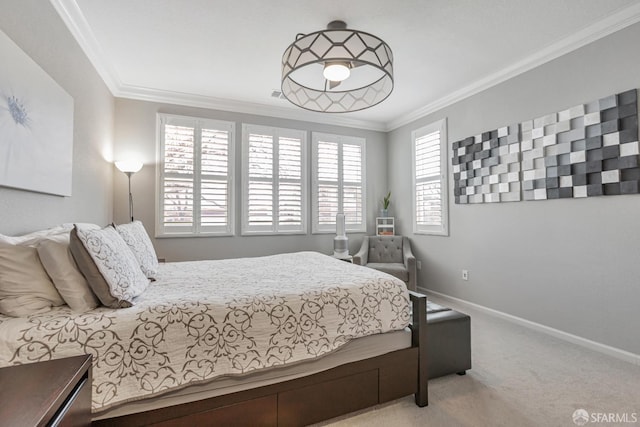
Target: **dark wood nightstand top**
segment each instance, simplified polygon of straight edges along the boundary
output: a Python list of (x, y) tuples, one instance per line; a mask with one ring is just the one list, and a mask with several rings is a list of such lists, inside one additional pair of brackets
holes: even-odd
[[(64, 404), (74, 389), (87, 373), (91, 366), (91, 355), (78, 356), (54, 360), (0, 368), (0, 425), (5, 427), (20, 426), (37, 426), (47, 424)], [(91, 387), (91, 383), (85, 386)]]

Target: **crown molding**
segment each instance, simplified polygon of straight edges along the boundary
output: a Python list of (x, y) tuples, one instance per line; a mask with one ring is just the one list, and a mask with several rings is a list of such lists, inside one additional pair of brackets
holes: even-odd
[(608, 16), (593, 24), (536, 52), (528, 57), (509, 66), (495, 73), (489, 75), (472, 83), (408, 114), (404, 114), (399, 118), (386, 122), (386, 131), (391, 131), (433, 113), (462, 100), (499, 84), (595, 41), (636, 23), (640, 21), (640, 4), (635, 4)]
[(202, 95), (169, 91), (126, 85), (122, 85), (113, 95), (118, 97), (144, 101), (166, 103), (185, 106), (203, 108), (286, 119), (303, 121), (384, 132), (386, 128), (384, 123), (373, 121), (355, 119), (333, 114), (312, 112), (296, 108), (290, 108), (218, 98)]
[(90, 27), (78, 5), (76, 0), (50, 0), (50, 2), (63, 20), (67, 27), (78, 43), (112, 94), (115, 94), (122, 85), (121, 81), (116, 71), (111, 64), (105, 61), (105, 56)]

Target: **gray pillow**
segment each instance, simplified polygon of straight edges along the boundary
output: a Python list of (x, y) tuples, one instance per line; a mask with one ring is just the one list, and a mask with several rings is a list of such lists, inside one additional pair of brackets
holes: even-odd
[(133, 298), (143, 293), (149, 282), (142, 272), (135, 257), (127, 245), (113, 227), (109, 226), (99, 230), (91, 229), (77, 225), (70, 234), (70, 248), (73, 256), (80, 270), (87, 280), (92, 290), (104, 306), (112, 308), (126, 308), (133, 306)]
[(143, 273), (150, 279), (155, 279), (158, 271), (158, 260), (152, 243), (143, 225), (140, 221), (136, 220), (128, 224), (116, 225), (116, 230), (127, 244), (135, 256)]

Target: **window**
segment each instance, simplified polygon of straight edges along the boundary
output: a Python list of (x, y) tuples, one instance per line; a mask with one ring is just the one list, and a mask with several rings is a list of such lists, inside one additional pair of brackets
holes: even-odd
[(266, 234), (307, 233), (307, 140), (305, 131), (267, 127), (254, 125), (243, 125), (243, 160), (242, 164), (243, 174), (243, 205), (242, 234)]
[(158, 174), (158, 199), (156, 232), (157, 236), (229, 235), (233, 235), (233, 186), (232, 182), (234, 159), (234, 123), (204, 119), (165, 115), (159, 115)]
[(442, 120), (412, 132), (413, 156), (413, 205), (414, 233), (425, 234), (448, 235), (447, 200), (447, 152), (446, 119)]
[(336, 214), (342, 211), (345, 215), (346, 231), (355, 232), (366, 232), (366, 228), (365, 165), (365, 140), (361, 138), (315, 133), (313, 135), (313, 233), (336, 232)]

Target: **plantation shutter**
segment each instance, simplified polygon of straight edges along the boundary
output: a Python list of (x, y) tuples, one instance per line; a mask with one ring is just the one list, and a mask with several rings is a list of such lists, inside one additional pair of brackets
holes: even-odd
[(243, 234), (264, 233), (306, 233), (306, 132), (297, 130), (274, 128), (252, 125), (243, 125), (243, 149), (246, 154), (243, 158), (243, 186), (244, 190), (243, 217)]
[(318, 224), (322, 227), (327, 228), (326, 226), (335, 226), (335, 221), (336, 215), (340, 210), (339, 155), (339, 143), (323, 141), (317, 141), (317, 201), (318, 205), (317, 212)]
[(205, 123), (201, 131), (200, 182), (200, 220), (201, 230), (205, 232), (230, 232), (230, 220), (229, 215), (231, 210), (229, 201), (230, 189), (229, 161), (230, 155), (230, 130), (222, 130)]
[(344, 212), (347, 231), (366, 231), (364, 183), (364, 139), (313, 133), (314, 153), (314, 232), (335, 232), (336, 213)]
[(183, 126), (175, 124), (164, 124), (163, 128), (164, 142), (164, 149), (162, 155), (164, 160), (163, 167), (163, 196), (161, 201), (162, 205), (162, 222), (163, 228), (167, 227), (188, 232), (194, 229), (194, 172), (195, 126)]
[(442, 121), (433, 125), (425, 127), (413, 132), (414, 186), (414, 232), (421, 233), (445, 234), (446, 230), (446, 215), (447, 211), (446, 198), (446, 140), (444, 136), (445, 129)]
[(159, 115), (160, 131), (159, 158), (159, 200), (157, 224), (158, 235), (230, 234), (233, 232), (231, 202), (232, 190), (231, 179), (233, 129), (234, 123), (165, 115)]
[(349, 225), (356, 227), (364, 224), (363, 211), (363, 198), (362, 163), (363, 159), (362, 152), (362, 146), (357, 144), (350, 144), (346, 143), (342, 145), (343, 151), (342, 171), (343, 183), (343, 192), (342, 203), (347, 229)]
[[(303, 197), (307, 190), (306, 177), (303, 181), (303, 170), (306, 172), (306, 156), (303, 156), (303, 142), (306, 148), (306, 133), (301, 137), (293, 137), (279, 136), (279, 167), (278, 172), (279, 176), (278, 199), (278, 226), (279, 230), (306, 231), (306, 197)], [(303, 169), (303, 161), (305, 166)]]
[(249, 164), (249, 176), (247, 192), (247, 219), (249, 228), (267, 230), (272, 231), (273, 225), (273, 137), (269, 135), (251, 134), (249, 136), (248, 158)]

